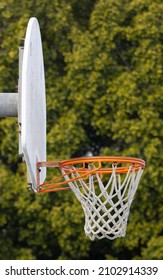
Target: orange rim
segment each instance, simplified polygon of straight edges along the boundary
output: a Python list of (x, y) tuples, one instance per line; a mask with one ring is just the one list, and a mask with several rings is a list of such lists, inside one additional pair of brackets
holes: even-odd
[(108, 173), (112, 173), (113, 169), (112, 167), (108, 168), (102, 168), (102, 163), (107, 162), (114, 164), (115, 164), (117, 173), (127, 173), (129, 166), (119, 167), (118, 168), (118, 164), (124, 163), (132, 165), (136, 172), (140, 167), (144, 169), (145, 167), (145, 161), (141, 159), (137, 158), (126, 157), (110, 156), (99, 156), (95, 157), (88, 157), (74, 158), (69, 160), (65, 160), (60, 162), (59, 165), (60, 168), (66, 168), (67, 170), (71, 170), (69, 166), (73, 166), (77, 164), (81, 164), (84, 166), (75, 169), (80, 170), (80, 172), (84, 172), (88, 169), (85, 166), (86, 164), (91, 163), (98, 163), (99, 165), (99, 171), (97, 172), (104, 174)]
[[(113, 166), (111, 167), (102, 167), (103, 162), (104, 163), (110, 163), (116, 167), (116, 173), (121, 174), (127, 173), (130, 167), (131, 166), (132, 166), (131, 170), (137, 171), (141, 168), (144, 169), (145, 167), (145, 161), (141, 159), (137, 158), (128, 157), (110, 156), (99, 156), (95, 157), (87, 157), (73, 158), (71, 159), (58, 162), (38, 162), (37, 167), (38, 188), (37, 191), (40, 192), (49, 192), (54, 191), (67, 190), (71, 188), (69, 187), (62, 187), (62, 185), (64, 185), (74, 181), (81, 178), (86, 177), (90, 174), (95, 174), (97, 171), (100, 176), (104, 174), (111, 174), (113, 171)], [(39, 171), (41, 167), (58, 167), (61, 171), (62, 169), (65, 171), (66, 175), (77, 172), (79, 173), (79, 176), (71, 179), (60, 182), (56, 182), (59, 178), (64, 178), (64, 175), (62, 175), (44, 183), (41, 186), (39, 183)], [(92, 168), (90, 168), (90, 164), (89, 166), (89, 170), (86, 166), (91, 163), (92, 163)], [(121, 167), (117, 166), (121, 164), (126, 164), (125, 166)], [(97, 167), (93, 166), (93, 164), (98, 164), (98, 166)], [(40, 187), (44, 188), (40, 190)], [(81, 165), (79, 166), (76, 165)]]

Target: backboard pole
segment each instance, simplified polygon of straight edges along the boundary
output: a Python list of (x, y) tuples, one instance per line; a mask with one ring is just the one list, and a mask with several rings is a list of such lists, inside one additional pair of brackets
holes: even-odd
[[(23, 55), (24, 47), (19, 47), (19, 74), (18, 89), (18, 93), (0, 93), (0, 118), (3, 117), (18, 117), (18, 124), (21, 125), (21, 101), (22, 83), (22, 67)], [(21, 153), (22, 152), (18, 153), (21, 154)]]
[(0, 93), (0, 117), (17, 117), (18, 115), (18, 93)]

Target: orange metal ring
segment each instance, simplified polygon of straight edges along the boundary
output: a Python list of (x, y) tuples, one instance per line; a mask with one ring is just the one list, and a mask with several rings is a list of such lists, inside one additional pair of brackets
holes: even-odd
[[(108, 162), (115, 166), (116, 170), (116, 173), (121, 174), (127, 173), (131, 165), (132, 165), (131, 172), (132, 170), (137, 171), (141, 168), (144, 169), (145, 167), (145, 161), (141, 159), (137, 158), (128, 157), (110, 156), (97, 156), (95, 157), (86, 157), (74, 158), (67, 160), (56, 162), (38, 162), (37, 165), (37, 178), (38, 192), (46, 192), (53, 191), (66, 190), (70, 188), (68, 187), (62, 187), (62, 185), (64, 185), (77, 179), (82, 178), (85, 176), (87, 177), (90, 174), (95, 174), (96, 172), (101, 176), (104, 174), (111, 174), (113, 171), (113, 166), (111, 167), (102, 167), (102, 163), (104, 163)], [(48, 189), (44, 189), (40, 190), (39, 185), (40, 187), (39, 180), (39, 168), (41, 167), (57, 167), (64, 170), (65, 174), (78, 172), (79, 176), (70, 179), (65, 181), (59, 182), (56, 181), (56, 180), (64, 177), (63, 173), (61, 176), (60, 176), (44, 183), (40, 186)], [(118, 164), (123, 164), (123, 163), (128, 165), (124, 166), (119, 166), (118, 168)], [(88, 163), (92, 163), (92, 169), (89, 164), (89, 169), (87, 165)], [(93, 163), (98, 163), (98, 166), (93, 166)], [(77, 166), (77, 165), (81, 165), (82, 166)]]
[(83, 167), (77, 167), (76, 169), (81, 172), (81, 173), (86, 172), (87, 168), (85, 168), (85, 164), (90, 163), (95, 163), (95, 162), (99, 164), (99, 168), (98, 172), (102, 174), (111, 173), (112, 173), (113, 169), (112, 167), (108, 168), (102, 168), (101, 165), (102, 162), (109, 162), (113, 164), (117, 165), (116, 170), (117, 173), (125, 173), (128, 171), (129, 167), (130, 166), (118, 167), (118, 164), (123, 163), (127, 163), (131, 165), (132, 164), (136, 172), (140, 168), (144, 169), (145, 167), (145, 161), (141, 159), (137, 158), (126, 157), (112, 156), (97, 156), (95, 157), (89, 157), (73, 158), (69, 160), (66, 160), (59, 162), (59, 167), (71, 171), (69, 170), (73, 170), (71, 166), (78, 164), (83, 164)]

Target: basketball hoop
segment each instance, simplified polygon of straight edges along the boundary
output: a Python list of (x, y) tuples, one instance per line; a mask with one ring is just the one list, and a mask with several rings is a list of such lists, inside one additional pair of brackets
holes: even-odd
[[(112, 156), (87, 157), (77, 158), (56, 162), (46, 162), (46, 105), (45, 82), (43, 55), (40, 29), (39, 24), (36, 18), (32, 17), (29, 21), (27, 28), (25, 39), (24, 48), (20, 47), (19, 54), (19, 93), (9, 94), (0, 94), (1, 112), (0, 116), (18, 116), (19, 132), (19, 153), (25, 161), (27, 166), (28, 182), (29, 189), (39, 193), (53, 192), (55, 191), (72, 190), (80, 202), (85, 214), (85, 233), (93, 240), (96, 238), (100, 239), (105, 238), (112, 239), (125, 236), (127, 223), (131, 204), (138, 186), (139, 181), (145, 167), (145, 163), (142, 159)], [(56, 167), (60, 170), (61, 175), (51, 180), (45, 182), (46, 176), (46, 167)]]
[[(85, 233), (92, 241), (96, 238), (100, 239), (105, 238), (112, 239), (125, 236), (130, 207), (137, 189), (139, 181), (145, 167), (145, 161), (137, 158), (119, 157), (98, 157), (88, 157), (76, 158), (59, 162), (39, 162), (37, 165), (37, 192), (41, 193), (65, 190), (71, 189), (74, 193), (80, 202), (85, 214)], [(58, 167), (60, 170), (62, 175), (42, 184), (39, 183), (39, 175), (43, 167)]]

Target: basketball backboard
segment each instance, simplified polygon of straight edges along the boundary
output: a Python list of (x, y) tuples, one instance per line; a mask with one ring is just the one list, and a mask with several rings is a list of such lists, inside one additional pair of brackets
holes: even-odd
[[(21, 133), (20, 140), (21, 150), (23, 154), (27, 167), (29, 177), (31, 185), (33, 190), (36, 191), (37, 185), (36, 170), (37, 162), (46, 161), (46, 109), (45, 86), (44, 68), (42, 46), (41, 40), (41, 36), (38, 22), (36, 18), (31, 18), (29, 21), (26, 32), (24, 48), (22, 64), (22, 71), (21, 94), (20, 106), (21, 108), (20, 116), (21, 122)], [(46, 177), (46, 167), (41, 172), (39, 181), (43, 183)]]

